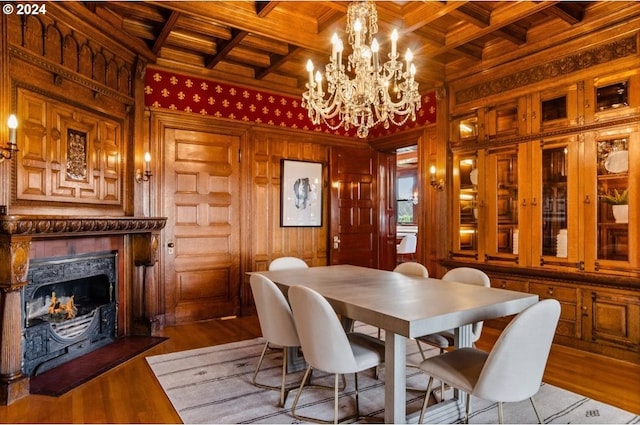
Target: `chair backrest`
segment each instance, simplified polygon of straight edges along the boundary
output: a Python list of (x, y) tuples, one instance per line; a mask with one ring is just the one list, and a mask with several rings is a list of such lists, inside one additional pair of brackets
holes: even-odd
[[(482, 271), (478, 269), (467, 267), (460, 267), (449, 270), (442, 278), (442, 280), (459, 282), (461, 283), (472, 284), (480, 286), (490, 287), (490, 278)], [(483, 326), (483, 321), (472, 324), (472, 342), (476, 342), (480, 338)]]
[(397, 254), (411, 254), (416, 252), (417, 243), (417, 239), (416, 235), (410, 234), (406, 234), (408, 235), (404, 236), (397, 248)]
[(292, 309), (305, 360), (314, 368), (330, 373), (352, 373), (357, 371), (358, 366), (349, 341), (336, 313), (326, 299), (317, 292), (309, 288), (300, 286), (291, 286), (288, 292), (288, 296)]
[(291, 309), (285, 297), (282, 292), (275, 284), (275, 283), (266, 277), (258, 274), (252, 274), (250, 278), (250, 283), (261, 328), (263, 337), (272, 344), (288, 347), (299, 347), (300, 343)]
[(271, 271), (289, 269), (308, 268), (307, 263), (303, 260), (299, 258), (295, 257), (281, 257), (273, 260), (269, 265), (268, 269)]
[(421, 277), (428, 278), (429, 274), (428, 269), (423, 265), (419, 263), (415, 262), (404, 262), (395, 267), (394, 272), (401, 273), (405, 275)]
[(478, 379), (476, 386), (472, 394), (486, 400), (506, 402), (525, 400), (538, 392), (559, 318), (560, 312), (560, 303), (554, 299), (546, 299), (529, 307), (515, 317), (504, 330), (496, 342), (487, 359)]

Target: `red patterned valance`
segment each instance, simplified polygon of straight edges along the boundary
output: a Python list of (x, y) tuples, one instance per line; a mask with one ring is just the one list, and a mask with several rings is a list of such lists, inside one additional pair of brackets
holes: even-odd
[[(299, 129), (355, 137), (355, 128), (346, 133), (342, 128), (334, 132), (324, 125), (314, 126), (307, 116), (307, 111), (301, 105), (301, 99), (261, 90), (252, 89), (148, 67), (146, 72), (145, 91), (145, 106), (168, 109), (268, 125), (294, 129)], [(436, 107), (435, 94), (431, 92), (423, 95), (421, 109), (417, 112), (417, 121), (408, 123), (401, 129), (416, 128), (436, 121)], [(379, 137), (401, 130), (393, 125), (386, 131), (381, 124), (370, 131), (370, 137)]]

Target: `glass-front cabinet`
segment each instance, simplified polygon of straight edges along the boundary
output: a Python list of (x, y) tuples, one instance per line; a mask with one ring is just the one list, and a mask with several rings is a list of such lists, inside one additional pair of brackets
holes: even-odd
[(454, 116), (452, 123), (453, 178), (452, 235), (451, 257), (510, 267), (521, 267), (579, 272), (609, 272), (613, 274), (633, 276), (640, 270), (640, 245), (637, 239), (640, 234), (640, 127), (640, 72), (628, 71), (619, 74), (561, 85), (503, 100)]
[(587, 180), (593, 189), (593, 208), (586, 213), (587, 222), (592, 225), (585, 230), (592, 243), (592, 248), (586, 246), (587, 268), (592, 271), (606, 270), (617, 271), (637, 268), (640, 263), (640, 254), (637, 247), (637, 236), (640, 232), (639, 225), (638, 203), (640, 176), (639, 164), (640, 156), (640, 141), (638, 125), (630, 125), (594, 132), (588, 136), (585, 152), (592, 178)]
[(478, 253), (478, 240), (479, 234), (478, 221), (479, 209), (480, 205), (478, 197), (479, 170), (478, 165), (478, 159), (476, 153), (470, 153), (457, 155), (455, 159), (456, 167), (454, 178), (454, 185), (457, 195), (455, 202), (455, 210), (454, 219), (458, 230), (453, 236), (453, 250), (458, 256), (465, 257), (472, 257), (477, 259)]
[(549, 267), (566, 267), (583, 271), (584, 266), (577, 251), (582, 239), (579, 223), (579, 217), (581, 210), (579, 201), (579, 160), (580, 144), (576, 135), (532, 142), (530, 146), (531, 154), (531, 221), (532, 237), (530, 241), (532, 252), (532, 266)]
[(633, 243), (634, 235), (640, 232), (636, 201), (640, 190), (640, 134), (636, 125), (600, 132), (593, 132), (531, 141), (510, 146), (454, 154), (454, 188), (452, 258), (472, 258), (480, 262), (523, 267), (583, 271), (609, 270), (618, 274), (638, 267), (640, 252)]

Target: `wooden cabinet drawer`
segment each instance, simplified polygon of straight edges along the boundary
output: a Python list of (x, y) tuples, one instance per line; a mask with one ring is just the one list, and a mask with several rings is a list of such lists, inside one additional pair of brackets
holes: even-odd
[(549, 298), (553, 298), (559, 301), (577, 304), (577, 289), (569, 287), (550, 284), (545, 284), (534, 282), (529, 282), (529, 293), (536, 294), (542, 299)]
[(515, 291), (524, 292), (528, 292), (528, 282), (523, 280), (510, 279), (499, 277), (491, 277), (491, 287)]

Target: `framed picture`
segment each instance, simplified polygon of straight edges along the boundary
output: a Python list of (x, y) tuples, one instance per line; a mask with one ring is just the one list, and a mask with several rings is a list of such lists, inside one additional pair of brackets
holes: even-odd
[(280, 223), (281, 227), (321, 227), (323, 214), (322, 197), (322, 177), (323, 167), (322, 163), (282, 159), (281, 164), (281, 210)]

